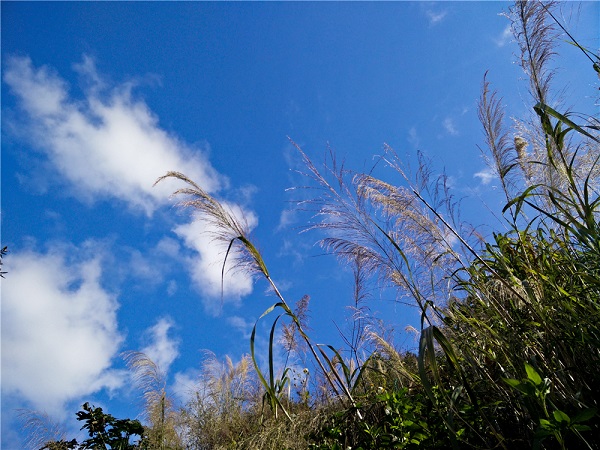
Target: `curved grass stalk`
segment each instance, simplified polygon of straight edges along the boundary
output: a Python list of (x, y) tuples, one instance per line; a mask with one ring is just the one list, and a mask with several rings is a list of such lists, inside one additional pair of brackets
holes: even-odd
[[(215, 240), (225, 243), (227, 247), (222, 270), (223, 276), (226, 263), (237, 242), (241, 245), (237, 246), (238, 254), (234, 268), (240, 270), (259, 275), (266, 279), (273, 291), (280, 301), (265, 311), (261, 318), (278, 307), (283, 309), (285, 315), (291, 318), (323, 374), (336, 395), (341, 395), (337, 387), (340, 386), (343, 394), (353, 407), (356, 407), (356, 403), (351, 393), (345, 386), (337, 372), (333, 371), (333, 378), (327, 370), (316, 350), (315, 346), (304, 330), (299, 319), (293, 312), (271, 277), (263, 258), (259, 251), (248, 237), (247, 225), (224, 208), (222, 204), (182, 173), (172, 171), (157, 179), (155, 185), (165, 179), (172, 178), (182, 181), (191, 187), (177, 189), (171, 196), (186, 196), (191, 198), (180, 203), (179, 207), (192, 208), (199, 212), (201, 219), (213, 226), (212, 234)], [(267, 383), (263, 375), (259, 374), (262, 383), (268, 391), (273, 389), (274, 383)], [(328, 365), (332, 367), (331, 360), (323, 355)], [(255, 356), (253, 351), (252, 357), (257, 368)]]
[[(265, 389), (265, 394), (263, 398), (263, 408), (265, 400), (267, 401), (277, 420), (278, 414), (278, 409), (281, 408), (288, 420), (292, 421), (291, 417), (279, 399), (279, 395), (285, 386), (286, 380), (286, 375), (289, 368), (285, 368), (280, 379), (275, 382), (274, 371), (273, 351), (274, 335), (275, 329), (278, 321), (284, 314), (280, 314), (274, 321), (271, 329), (269, 343), (269, 381), (266, 380), (258, 364), (255, 353), (255, 339), (257, 322), (253, 328), (250, 339), (251, 357), (257, 374), (261, 383)], [(261, 318), (268, 314), (281, 304), (275, 303), (261, 315)]]

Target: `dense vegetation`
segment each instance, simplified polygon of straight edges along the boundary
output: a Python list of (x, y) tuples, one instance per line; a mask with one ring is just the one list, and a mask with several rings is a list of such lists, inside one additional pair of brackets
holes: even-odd
[[(179, 409), (171, 405), (160, 370), (141, 353), (128, 353), (126, 359), (143, 386), (146, 402), (146, 423), (117, 419), (86, 403), (78, 416), (90, 438), (80, 443), (60, 437), (37, 445), (46, 449), (98, 448), (197, 449), (238, 448), (258, 449), (495, 448), (511, 449), (542, 448), (600, 448), (600, 227), (598, 223), (599, 119), (562, 112), (551, 97), (552, 66), (560, 24), (552, 16), (553, 5), (534, 1), (515, 3), (508, 14), (521, 52), (521, 65), (530, 82), (533, 115), (506, 125), (502, 103), (484, 76), (478, 112), (487, 140), (488, 160), (507, 198), (503, 213), (506, 231), (496, 233), (488, 243), (458, 219), (458, 207), (443, 176), (435, 178), (423, 157), (416, 173), (410, 174), (389, 147), (382, 160), (404, 180), (396, 186), (367, 174), (350, 172), (336, 165), (335, 157), (320, 171), (300, 149), (314, 197), (303, 206), (313, 210), (320, 222), (311, 226), (325, 236), (320, 244), (353, 268), (355, 276), (354, 325), (343, 350), (315, 344), (307, 333), (308, 296), (293, 305), (283, 297), (242, 221), (182, 173), (167, 173), (185, 184), (175, 195), (183, 198), (181, 206), (193, 209), (216, 230), (214, 238), (226, 242), (237, 270), (246, 270), (268, 281), (277, 300), (260, 318), (272, 321), (267, 371), (260, 369), (254, 347), (256, 326), (251, 337), (251, 353), (236, 363), (207, 355), (199, 390), (189, 404)], [(361, 314), (368, 277), (375, 276), (383, 289), (395, 289), (404, 302), (409, 299), (422, 311), (418, 354), (400, 351), (383, 331)], [(286, 367), (274, 367), (273, 356), (276, 345), (283, 345), (290, 356)], [(599, 58), (573, 41), (600, 76)], [(313, 363), (305, 369), (294, 362), (302, 356)]]

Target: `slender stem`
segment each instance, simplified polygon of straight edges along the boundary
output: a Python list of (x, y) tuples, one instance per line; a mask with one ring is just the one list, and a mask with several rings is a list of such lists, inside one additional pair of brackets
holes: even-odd
[(472, 253), (476, 259), (484, 265), (487, 270), (514, 294), (527, 305), (530, 302), (518, 292), (514, 288), (509, 282), (502, 277), (478, 254), (462, 237), (441, 215), (438, 211), (429, 204), (417, 191), (413, 189), (413, 192), (434, 215), (454, 234), (470, 253)]
[[(290, 316), (298, 328), (299, 332), (307, 344), (313, 356), (336, 394), (339, 395), (339, 392), (330, 376), (324, 366), (308, 336), (303, 329), (299, 321), (292, 311), (270, 276), (266, 276), (266, 277), (278, 298), (280, 299), (286, 311)], [(353, 407), (356, 407), (356, 403), (347, 386), (344, 384), (336, 370), (332, 370), (333, 374)], [(360, 419), (362, 419), (362, 415), (357, 410)]]

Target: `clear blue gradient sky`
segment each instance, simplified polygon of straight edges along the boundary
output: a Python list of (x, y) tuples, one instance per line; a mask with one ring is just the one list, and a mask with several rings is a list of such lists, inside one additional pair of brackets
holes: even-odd
[[(192, 2), (2, 2), (2, 243), (11, 249), (3, 268), (9, 272), (2, 282), (2, 449), (22, 448), (17, 408), (43, 411), (77, 431), (74, 414), (85, 400), (101, 406), (117, 417), (135, 417), (141, 410), (140, 391), (134, 388), (120, 354), (128, 349), (147, 352), (168, 374), (169, 390), (180, 400), (193, 387), (205, 350), (237, 360), (249, 350), (248, 336), (256, 319), (273, 301), (264, 284), (239, 274), (226, 276), (223, 301), (220, 294), (220, 253), (188, 214), (174, 209), (169, 194), (177, 185), (168, 183), (152, 188), (154, 181), (169, 170), (182, 171), (239, 213), (244, 212), (274, 277), (291, 303), (310, 294), (312, 333), (316, 341), (342, 345), (335, 325), (345, 330), (352, 290), (352, 274), (315, 245), (319, 235), (298, 232), (311, 216), (295, 211), (288, 188), (306, 183), (296, 172), (301, 162), (287, 136), (299, 144), (310, 157), (320, 162), (329, 145), (353, 170), (368, 170), (386, 142), (411, 162), (419, 149), (434, 161), (434, 171), (447, 171), (457, 198), (463, 198), (463, 216), (487, 235), (502, 226), (487, 211), (500, 211), (503, 201), (477, 147), (485, 145), (475, 111), (484, 73), (503, 97), (510, 117), (524, 115), (531, 104), (506, 17), (507, 2), (284, 3)], [(572, 110), (594, 112), (599, 84), (589, 62), (573, 46), (561, 45), (556, 82)], [(369, 306), (372, 314), (396, 329), (397, 345), (414, 348), (414, 336), (403, 330), (418, 321), (418, 312), (397, 302), (390, 293), (374, 291)], [(599, 2), (562, 4), (559, 17), (584, 46), (598, 49)]]

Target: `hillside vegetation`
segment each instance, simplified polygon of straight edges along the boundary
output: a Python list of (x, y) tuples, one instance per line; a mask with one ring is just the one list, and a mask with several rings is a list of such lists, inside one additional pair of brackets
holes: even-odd
[[(334, 155), (321, 169), (300, 150), (313, 196), (301, 206), (314, 212), (319, 221), (311, 226), (323, 237), (321, 245), (351, 267), (355, 275), (354, 324), (343, 349), (315, 344), (307, 330), (308, 296), (293, 304), (281, 294), (244, 223), (192, 180), (180, 173), (171, 172), (160, 178), (177, 178), (183, 186), (174, 195), (216, 230), (214, 238), (228, 243), (227, 255), (237, 267), (269, 282), (276, 302), (259, 319), (271, 324), (268, 367), (259, 367), (255, 346), (256, 326), (251, 336), (251, 352), (236, 364), (207, 353), (198, 390), (188, 405), (173, 407), (162, 373), (144, 354), (130, 353), (125, 357), (143, 387), (146, 401), (145, 422), (117, 419), (86, 403), (78, 416), (90, 438), (82, 442), (43, 435), (34, 417), (30, 417), (33, 446), (44, 449), (324, 449), (532, 449), (600, 449), (600, 256), (599, 195), (600, 121), (595, 117), (565, 112), (553, 96), (555, 48), (562, 25), (553, 18), (553, 3), (516, 2), (508, 14), (521, 53), (520, 64), (530, 83), (531, 116), (507, 121), (501, 98), (484, 75), (478, 113), (485, 134), (487, 159), (507, 200), (501, 213), (505, 228), (486, 241), (458, 217), (459, 210), (444, 175), (437, 177), (423, 156), (417, 171), (410, 173), (390, 147), (381, 159), (404, 182), (394, 185), (366, 173), (355, 173), (337, 165)], [(421, 316), (418, 353), (399, 350), (381, 327), (375, 327), (361, 312), (367, 298), (364, 287), (370, 276), (419, 308)], [(590, 62), (590, 71), (600, 72), (598, 56), (570, 40)], [(275, 367), (276, 346), (283, 346), (290, 364)]]

